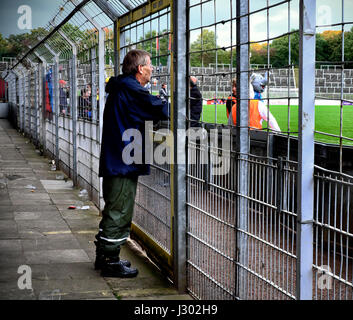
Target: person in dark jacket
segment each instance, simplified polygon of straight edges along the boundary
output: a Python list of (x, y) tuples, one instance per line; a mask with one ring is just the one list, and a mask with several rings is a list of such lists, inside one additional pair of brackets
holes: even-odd
[(190, 80), (190, 119), (191, 121), (190, 126), (193, 127), (199, 127), (201, 126), (199, 122), (200, 120), (202, 109), (202, 95), (198, 87), (197, 86), (197, 79), (191, 75)]
[(236, 92), (237, 94), (236, 87), (236, 78), (235, 78), (233, 79), (232, 80), (232, 94), (228, 96), (227, 100), (226, 101), (226, 105), (227, 119), (229, 119), (230, 113), (231, 115), (233, 105), (236, 104)]
[(66, 81), (64, 80), (59, 80), (59, 98), (60, 112), (64, 114), (66, 113), (67, 109), (67, 93), (65, 88), (66, 84)]
[(167, 84), (165, 83), (163, 83), (159, 92), (159, 96), (161, 100), (166, 101), (168, 101), (167, 86)]
[[(137, 268), (132, 268), (130, 262), (119, 258), (120, 248), (127, 240), (130, 233), (138, 176), (150, 174), (149, 164), (144, 160), (145, 150), (145, 121), (151, 121), (168, 120), (168, 104), (155, 96), (151, 95), (144, 86), (150, 81), (153, 68), (148, 52), (141, 50), (130, 50), (124, 58), (122, 70), (124, 74), (110, 78), (106, 86), (107, 98), (103, 118), (102, 141), (99, 168), (99, 176), (103, 178), (103, 195), (105, 206), (102, 212), (102, 219), (99, 225), (99, 231), (96, 237), (96, 254), (95, 269), (101, 269), (101, 276), (118, 277), (135, 277), (138, 273)], [(134, 150), (134, 155), (141, 154), (142, 161), (129, 161), (126, 156), (130, 144), (139, 145), (139, 150)], [(139, 132), (141, 139), (130, 138), (126, 140), (126, 132)]]

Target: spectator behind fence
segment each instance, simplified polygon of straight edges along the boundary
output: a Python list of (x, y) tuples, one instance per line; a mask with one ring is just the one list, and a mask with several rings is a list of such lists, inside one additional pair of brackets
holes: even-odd
[(60, 111), (64, 114), (68, 113), (67, 112), (67, 106), (68, 108), (67, 100), (66, 83), (66, 81), (64, 80), (59, 80), (59, 97)]
[(79, 98), (79, 109), (78, 107), (79, 113), (79, 117), (84, 117), (82, 118), (88, 119), (89, 117), (89, 113), (91, 113), (92, 107), (92, 103), (91, 88), (88, 84), (86, 88), (81, 90), (81, 95)]
[(159, 92), (159, 96), (161, 100), (167, 102), (168, 100), (167, 88), (167, 84), (165, 83), (163, 83)]
[[(130, 50), (123, 60), (122, 75), (110, 78), (105, 90), (109, 93), (106, 101), (103, 118), (103, 127), (101, 151), (99, 167), (99, 176), (103, 178), (103, 195), (105, 206), (102, 212), (102, 219), (99, 225), (99, 231), (96, 237), (96, 254), (95, 269), (101, 269), (101, 276), (118, 277), (135, 277), (138, 273), (137, 268), (132, 268), (130, 262), (125, 260), (120, 260), (120, 248), (127, 240), (130, 233), (138, 176), (150, 174), (150, 167), (145, 160), (145, 121), (168, 120), (168, 104), (157, 97), (150, 94), (145, 86), (150, 81), (153, 68), (148, 52), (141, 50)], [(142, 160), (140, 163), (126, 161), (123, 151), (131, 142), (123, 140), (123, 135), (128, 130), (138, 130), (142, 139), (139, 151), (134, 150), (134, 154), (140, 151)]]
[(201, 124), (199, 123), (202, 111), (202, 95), (198, 87), (197, 86), (197, 78), (192, 76), (190, 78), (190, 119), (191, 121), (190, 126), (193, 127), (201, 127)]
[[(249, 118), (249, 125), (250, 129), (262, 129), (262, 124), (263, 120), (268, 121), (270, 128), (276, 131), (281, 131), (276, 120), (267, 107), (263, 101), (255, 99), (251, 99), (249, 102), (249, 112), (248, 116)], [(236, 125), (236, 91), (237, 93), (236, 86), (236, 80), (235, 77), (232, 81), (232, 94), (227, 98), (226, 105), (227, 114), (228, 120), (228, 124)]]

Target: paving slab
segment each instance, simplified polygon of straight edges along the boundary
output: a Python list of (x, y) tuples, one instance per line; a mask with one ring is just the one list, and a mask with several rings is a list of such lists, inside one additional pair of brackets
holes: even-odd
[(17, 239), (0, 239), (0, 252), (2, 253), (18, 251), (22, 251), (22, 249), (21, 240)]
[(26, 260), (22, 252), (14, 251), (2, 251), (0, 254), (1, 265), (4, 266), (15, 266), (20, 267), (18, 266), (22, 265), (26, 264)]
[(62, 220), (62, 217), (59, 211), (37, 211), (39, 212), (31, 211), (15, 211), (13, 214), (14, 218), (16, 221), (25, 220), (42, 220), (46, 219), (55, 220)]
[[(80, 196), (81, 189), (74, 186), (71, 180), (60, 170), (50, 171), (50, 159), (40, 155), (27, 139), (11, 128), (7, 120), (0, 119), (0, 300), (63, 300), (68, 299), (97, 300), (136, 299), (156, 300), (163, 299), (183, 300), (190, 296), (179, 295), (172, 284), (142, 252), (137, 253), (131, 241), (121, 249), (121, 258), (130, 260), (133, 266), (139, 268), (139, 275), (134, 279), (102, 278), (99, 271), (94, 270), (95, 250), (94, 242), (101, 216), (99, 210), (90, 200)], [(26, 268), (30, 271), (31, 289), (20, 289), (19, 282), (22, 275), (21, 268)], [(72, 205), (76, 205), (75, 211), (67, 208)], [(88, 210), (77, 208), (83, 206), (89, 206)]]
[(30, 251), (26, 251), (24, 254), (27, 263), (31, 265), (36, 264), (50, 264), (67, 263), (90, 262), (89, 258), (85, 251), (81, 249), (62, 249), (58, 250), (46, 250)]
[(19, 234), (17, 225), (14, 220), (6, 220), (2, 219), (0, 225), (0, 239), (10, 239), (17, 238), (18, 240)]
[(17, 280), (14, 280), (10, 282), (6, 281), (7, 282), (0, 282), (0, 300), (37, 300), (35, 294), (33, 290), (23, 289), (24, 290), (19, 289), (17, 282)]
[[(59, 179), (61, 180), (40, 180), (41, 183), (47, 192), (54, 193), (61, 191), (67, 192), (67, 190), (68, 190), (72, 191), (74, 186), (73, 187), (73, 182), (70, 180), (63, 180)], [(56, 177), (61, 175), (57, 174)]]
[(103, 281), (98, 277), (94, 278), (90, 278), (88, 282), (86, 279), (81, 280), (71, 279), (50, 280), (46, 281), (33, 279), (33, 286), (36, 299), (41, 300), (71, 300), (94, 299), (98, 299), (113, 298), (114, 296), (112, 292), (107, 283)]
[(42, 238), (22, 239), (20, 241), (22, 247), (24, 252), (33, 251), (55, 250), (68, 249), (81, 249), (81, 246), (74, 235), (69, 230), (67, 233), (51, 234), (52, 233), (44, 234)]

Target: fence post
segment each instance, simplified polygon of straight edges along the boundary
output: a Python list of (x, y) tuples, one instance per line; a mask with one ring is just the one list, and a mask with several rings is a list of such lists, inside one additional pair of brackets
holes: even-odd
[(172, 217), (173, 243), (174, 273), (176, 286), (179, 292), (185, 292), (187, 287), (186, 270), (186, 190), (185, 186), (186, 182), (185, 151), (185, 135), (178, 135), (176, 130), (186, 128), (185, 118), (186, 120), (187, 88), (187, 74), (186, 55), (187, 51), (186, 30), (186, 8), (184, 0), (179, 0), (171, 2), (173, 17), (172, 21), (173, 41), (173, 60), (172, 76), (173, 90), (171, 120), (171, 126), (174, 137), (174, 152), (172, 152), (173, 164), (171, 168), (172, 180), (171, 192), (172, 194), (172, 207), (173, 213)]
[(312, 278), (313, 274), (312, 270), (313, 258), (313, 213), (314, 191), (314, 134), (315, 112), (315, 49), (316, 39), (315, 35), (316, 29), (316, 0), (300, 0), (300, 39), (299, 48), (300, 52), (299, 61), (299, 103), (298, 126), (298, 183), (297, 202), (298, 206), (297, 231), (297, 259), (296, 282), (297, 299), (302, 300), (312, 300)]
[(70, 60), (70, 65), (71, 75), (72, 87), (71, 85), (72, 90), (71, 94), (72, 102), (71, 100), (72, 109), (71, 107), (72, 125), (72, 129), (73, 151), (73, 174), (72, 179), (75, 186), (77, 183), (78, 178), (77, 171), (77, 59), (76, 52), (75, 52)]
[(24, 126), (24, 117), (25, 99), (26, 92), (25, 87), (25, 79), (26, 75), (24, 71), (22, 69), (21, 75), (22, 73), (21, 82), (21, 103), (20, 107), (21, 109), (20, 113), (21, 123), (21, 131), (23, 134), (25, 129)]
[[(58, 33), (72, 48), (72, 57), (69, 61), (69, 68), (70, 94), (71, 107), (72, 129), (73, 153), (73, 159), (72, 170), (73, 168), (72, 179), (75, 186), (77, 183), (77, 176), (78, 178), (77, 171), (77, 48), (74, 42), (70, 40), (70, 39), (64, 32), (59, 29)], [(56, 25), (52, 22), (51, 22), (52, 26)]]
[(22, 105), (23, 101), (22, 96), (23, 91), (22, 82), (22, 78), (23, 76), (22, 69), (19, 73), (18, 82), (19, 100), (18, 102), (19, 106), (18, 110), (18, 114), (19, 128), (21, 132), (22, 130)]
[(22, 101), (21, 106), (21, 130), (24, 134), (25, 130), (25, 80), (26, 74), (24, 70), (22, 70), (21, 87), (21, 95)]
[(110, 18), (110, 20), (114, 22), (114, 68), (115, 72), (114, 75), (117, 76), (118, 74), (119, 65), (118, 56), (118, 34), (117, 36), (118, 28), (118, 19), (120, 15), (118, 11), (107, 1), (101, 0), (94, 0), (94, 1), (99, 8)]
[(18, 115), (19, 111), (18, 107), (19, 101), (17, 101), (17, 95), (19, 98), (20, 94), (20, 87), (19, 82), (20, 84), (20, 73), (16, 70), (14, 69), (12, 70), (14, 75), (13, 84), (14, 89), (13, 94), (14, 94), (13, 99), (14, 99), (13, 104), (13, 109), (15, 114), (13, 116), (14, 126), (15, 124), (16, 128), (19, 128), (19, 119)]
[(105, 33), (102, 28), (97, 28), (99, 33), (98, 54), (98, 68), (99, 72), (98, 76), (99, 88), (99, 106), (98, 104), (99, 112), (99, 139), (100, 145), (102, 140), (103, 120), (103, 114), (105, 103)]
[(55, 127), (55, 152), (53, 149), (55, 160), (58, 167), (59, 163), (59, 123), (58, 125), (59, 115), (60, 104), (59, 97), (59, 56), (47, 43), (43, 43), (45, 47), (53, 57), (54, 62), (53, 67), (53, 80), (54, 84), (53, 91), (53, 96)]
[(41, 66), (42, 78), (42, 125), (42, 140), (43, 152), (47, 151), (46, 150), (46, 104), (46, 69), (47, 65), (46, 62), (42, 62)]
[(237, 65), (237, 104), (240, 108), (237, 108), (236, 143), (236, 150), (238, 166), (237, 175), (237, 202), (236, 228), (237, 254), (238, 264), (236, 280), (236, 286), (240, 299), (246, 299), (248, 295), (246, 275), (247, 277), (247, 242), (248, 240), (245, 232), (247, 232), (248, 204), (246, 197), (248, 194), (248, 162), (247, 162), (249, 150), (248, 116), (249, 90), (249, 76), (248, 72), (249, 68), (249, 19), (248, 15), (249, 9), (249, 0), (243, 0), (236, 3), (237, 15), (236, 25)]
[(120, 48), (118, 48), (119, 43), (118, 38), (119, 40), (119, 34), (120, 30), (119, 29), (119, 25), (118, 20), (115, 20), (114, 23), (114, 76), (118, 76), (119, 72), (120, 65), (119, 56), (119, 52)]
[[(95, 123), (97, 120), (97, 97), (96, 72), (96, 65), (97, 67), (96, 60), (96, 48), (91, 48), (91, 79), (92, 87), (91, 85), (92, 95), (92, 123)], [(99, 91), (99, 97), (101, 97), (102, 92), (101, 94)]]
[(60, 107), (59, 94), (59, 57), (55, 55), (54, 60), (54, 99), (55, 119), (55, 151), (56, 165), (58, 169), (59, 163), (59, 122), (58, 124), (59, 118), (59, 111)]
[(28, 131), (29, 135), (31, 140), (33, 140), (32, 133), (32, 112), (31, 95), (31, 84), (33, 68), (33, 64), (32, 66), (32, 69), (29, 74), (28, 79), (28, 100), (29, 110)]
[(24, 73), (23, 82), (23, 87), (24, 91), (23, 98), (23, 132), (25, 136), (26, 134), (26, 126), (27, 116), (26, 116), (28, 105), (28, 100), (27, 102), (28, 96), (28, 87), (27, 82), (28, 76), (28, 72), (26, 72)]
[(35, 123), (34, 125), (35, 135), (34, 137), (36, 145), (38, 145), (38, 118), (37, 120), (38, 116), (39, 103), (38, 99), (39, 91), (38, 81), (39, 65), (37, 65), (37, 67), (34, 73), (34, 102), (35, 118), (34, 116)]

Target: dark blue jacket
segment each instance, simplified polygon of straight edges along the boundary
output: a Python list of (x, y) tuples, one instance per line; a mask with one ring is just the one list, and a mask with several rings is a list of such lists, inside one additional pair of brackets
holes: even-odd
[[(141, 86), (134, 76), (121, 76), (110, 78), (105, 90), (109, 94), (106, 103), (103, 116), (103, 128), (99, 172), (99, 177), (112, 176), (129, 176), (134, 177), (149, 174), (151, 168), (144, 162), (145, 146), (145, 121), (156, 121), (168, 119), (168, 104), (157, 97), (150, 94), (147, 89)], [(123, 149), (131, 142), (122, 140), (123, 132), (128, 129), (135, 129), (139, 130), (142, 136), (142, 146), (143, 164), (125, 164), (122, 158)]]
[(190, 94), (190, 119), (195, 121), (191, 121), (190, 125), (192, 126), (190, 127), (202, 127), (199, 123), (202, 111), (202, 96), (200, 91), (197, 86), (198, 85), (191, 85)]

